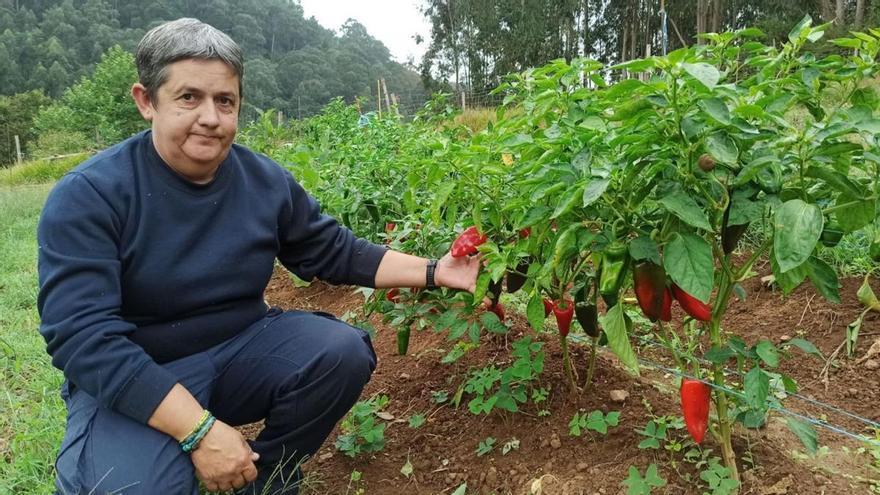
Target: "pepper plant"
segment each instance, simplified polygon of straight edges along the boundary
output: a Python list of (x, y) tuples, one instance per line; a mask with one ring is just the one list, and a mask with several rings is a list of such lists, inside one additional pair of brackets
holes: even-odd
[[(531, 228), (531, 241), (520, 246), (534, 263), (530, 269), (528, 319), (538, 330), (544, 317), (543, 299), (564, 300), (574, 287), (597, 287), (607, 309), (599, 319), (611, 349), (629, 369), (638, 374), (638, 361), (628, 339), (633, 327), (619, 299), (631, 266), (636, 265), (636, 285), (645, 262), (658, 285), (635, 288), (645, 298), (646, 316), (657, 322), (657, 336), (672, 353), (684, 373), (702, 380), (682, 388), (683, 404), (703, 402), (684, 414), (694, 420), (694, 433), (708, 430), (720, 445), (723, 460), (735, 481), (739, 480), (731, 434), (736, 421), (752, 427), (761, 423), (774, 402), (773, 387), (781, 393), (796, 390), (794, 380), (772, 372), (786, 351), (765, 340), (750, 346), (721, 326), (732, 296), (746, 297), (739, 282), (750, 276), (756, 260), (768, 257), (777, 284), (786, 295), (808, 278), (829, 301), (839, 302), (839, 282), (833, 268), (819, 258), (822, 238), (867, 228), (876, 221), (880, 169), (878, 93), (864, 82), (876, 76), (880, 30), (832, 41), (838, 50), (821, 58), (811, 53), (826, 29), (806, 18), (793, 29), (786, 44), (776, 49), (758, 42), (763, 33), (754, 29), (705, 36), (706, 44), (608, 68), (644, 75), (609, 85), (599, 63), (584, 60), (560, 61), (513, 77), (498, 90), (507, 92), (506, 104), (526, 109), (524, 113), (499, 121), (494, 129), (498, 155), (511, 157), (518, 197), (506, 205), (515, 228)], [(735, 255), (739, 239), (750, 224), (761, 230), (764, 241), (747, 255)], [(800, 438), (814, 444), (815, 438), (804, 424), (789, 422)], [(673, 297), (688, 316), (668, 323)], [(714, 402), (715, 417), (709, 422), (707, 398)], [(743, 378), (724, 372), (732, 362)], [(713, 363), (705, 370), (699, 358)], [(806, 342), (793, 344), (810, 351)]]

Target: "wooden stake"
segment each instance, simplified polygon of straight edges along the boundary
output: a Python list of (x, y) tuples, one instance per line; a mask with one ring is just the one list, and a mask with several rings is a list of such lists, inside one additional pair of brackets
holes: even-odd
[(377, 92), (376, 96), (378, 109), (378, 117), (381, 118), (381, 84), (380, 80), (377, 80)]
[(18, 165), (21, 165), (23, 160), (22, 157), (21, 149), (20, 144), (20, 140), (18, 135), (15, 135), (14, 138), (16, 150), (17, 161)]
[(381, 84), (383, 89), (386, 106), (386, 110), (390, 109), (391, 105), (386, 83), (384, 78), (381, 78)]
[(464, 112), (466, 109), (466, 97), (464, 92), (462, 92), (461, 95), (461, 101), (462, 111)]

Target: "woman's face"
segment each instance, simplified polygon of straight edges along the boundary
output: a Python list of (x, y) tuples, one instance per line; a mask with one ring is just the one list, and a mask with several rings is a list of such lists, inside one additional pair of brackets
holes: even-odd
[(154, 145), (165, 162), (179, 174), (194, 182), (206, 182), (211, 180), (220, 164), (226, 157), (235, 137), (240, 104), (239, 79), (231, 67), (219, 60), (205, 60), (188, 59), (175, 62), (167, 66), (168, 76), (166, 82), (159, 87), (154, 102), (147, 97), (145, 106), (137, 96), (137, 83), (132, 91), (142, 115), (152, 123)]

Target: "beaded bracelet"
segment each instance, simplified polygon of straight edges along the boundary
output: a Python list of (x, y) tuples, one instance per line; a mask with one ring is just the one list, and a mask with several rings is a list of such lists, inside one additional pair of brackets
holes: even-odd
[(203, 419), (196, 426), (193, 432), (180, 442), (180, 445), (183, 451), (188, 453), (196, 449), (199, 443), (212, 427), (216, 419), (211, 413), (206, 410), (202, 417)]

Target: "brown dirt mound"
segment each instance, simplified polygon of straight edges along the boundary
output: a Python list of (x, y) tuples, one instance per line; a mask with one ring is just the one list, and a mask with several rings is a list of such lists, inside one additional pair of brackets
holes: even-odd
[[(362, 397), (385, 394), (391, 399), (385, 410), (396, 418), (387, 422), (385, 449), (374, 455), (351, 460), (332, 446), (339, 431), (334, 432), (314, 459), (305, 465), (308, 483), (303, 493), (355, 494), (358, 487), (368, 494), (449, 494), (466, 481), (469, 493), (530, 494), (539, 481), (543, 494), (607, 494), (626, 493), (622, 483), (632, 465), (643, 473), (649, 464), (656, 463), (668, 485), (652, 493), (703, 493), (696, 481), (700, 475), (690, 463), (681, 462), (681, 455), (659, 450), (639, 450), (638, 443), (645, 438), (637, 433), (654, 415), (680, 415), (672, 378), (648, 369), (639, 379), (624, 372), (609, 353), (601, 351), (592, 391), (570, 396), (561, 366), (561, 352), (556, 336), (540, 334), (546, 356), (541, 385), (552, 391), (544, 407), (552, 413), (542, 417), (530, 402), (524, 411), (514, 414), (493, 412), (490, 416), (476, 416), (467, 411), (467, 396), (457, 410), (450, 403), (436, 404), (432, 392), (446, 391), (451, 399), (469, 371), (493, 363), (502, 367), (510, 357), (510, 343), (525, 334), (534, 335), (522, 315), (510, 314), (511, 334), (484, 339), (480, 346), (452, 365), (441, 364), (440, 359), (451, 347), (444, 334), (413, 331), (409, 356), (396, 356), (395, 332), (374, 315), (371, 319), (378, 331), (374, 343), (380, 363)], [(753, 463), (742, 466), (744, 486), (741, 493), (782, 494), (870, 493), (868, 457), (856, 454), (857, 442), (820, 430), (820, 444), (829, 449), (814, 459), (791, 453), (802, 448), (775, 414), (762, 430), (738, 432), (734, 448)], [(861, 310), (855, 292), (862, 280), (843, 280), (842, 305), (829, 305), (806, 284), (786, 299), (768, 289), (756, 277), (743, 284), (748, 298), (732, 304), (724, 325), (751, 343), (763, 337), (777, 343), (785, 336), (807, 338), (827, 356), (840, 344), (846, 326)], [(781, 368), (797, 380), (804, 395), (880, 422), (880, 373), (850, 359), (831, 369), (827, 385), (818, 379), (823, 363), (796, 351)], [(279, 269), (266, 292), (268, 303), (282, 307), (326, 311), (339, 315), (351, 311), (359, 313), (364, 296), (350, 287), (334, 287), (317, 282), (306, 288), (295, 288), (286, 273)], [(604, 436), (590, 432), (578, 437), (569, 436), (568, 423), (577, 411), (621, 411), (620, 425)], [(859, 422), (790, 398), (785, 406), (817, 418), (825, 414), (830, 422), (870, 436)], [(873, 313), (864, 320), (858, 352), (863, 355), (880, 333), (879, 316)], [(573, 359), (582, 380), (586, 375), (588, 349), (572, 345)], [(477, 443), (490, 436), (498, 440), (493, 452), (477, 457)], [(409, 428), (408, 418), (418, 412), (428, 419), (419, 429)], [(608, 394), (613, 389), (630, 393), (624, 402), (613, 402)], [(520, 446), (503, 455), (501, 446), (515, 438)], [(350, 474), (356, 470), (363, 474), (360, 483), (350, 483)], [(408, 478), (400, 472), (408, 460), (414, 473)], [(710, 438), (702, 446), (720, 452)], [(649, 352), (645, 356), (661, 362), (665, 357)], [(674, 437), (683, 441), (687, 433), (678, 429)], [(257, 426), (243, 428), (252, 436)]]

